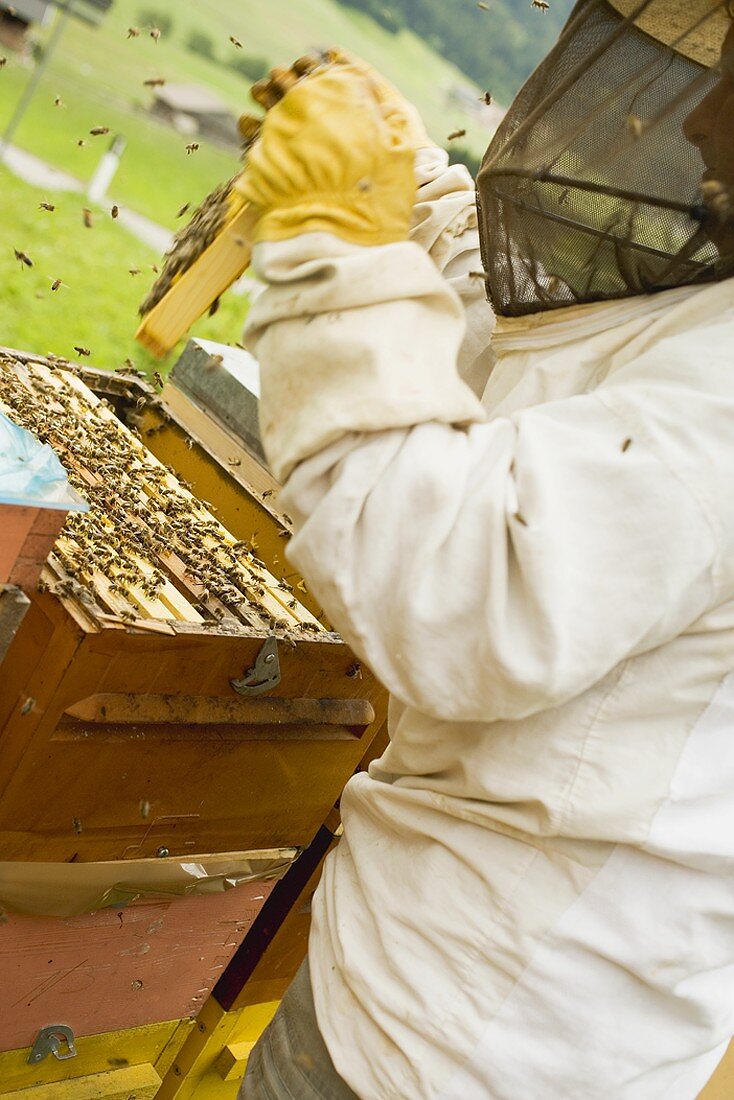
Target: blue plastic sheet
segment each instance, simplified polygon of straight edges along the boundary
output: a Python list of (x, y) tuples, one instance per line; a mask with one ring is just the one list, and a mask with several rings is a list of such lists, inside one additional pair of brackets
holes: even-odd
[(43, 444), (31, 433), (16, 424), (0, 411), (0, 503), (62, 509), (70, 511), (88, 511), (89, 506), (69, 484), (66, 472), (53, 449), (47, 444)]

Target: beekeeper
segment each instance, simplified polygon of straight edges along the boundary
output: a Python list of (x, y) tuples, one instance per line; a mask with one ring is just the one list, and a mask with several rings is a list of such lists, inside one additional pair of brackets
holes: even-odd
[(734, 31), (728, 6), (718, 0), (581, 0), (555, 49), (522, 90), (485, 156), (477, 187), (426, 140), (411, 108), (368, 68), (344, 62), (303, 81), (270, 112), (242, 186), (262, 212), (254, 262), (267, 287), (249, 315), (249, 341), (263, 368), (262, 429), (267, 452), (297, 529), (289, 552), (344, 637), (391, 691), (390, 746), (382, 758), (348, 784), (342, 802), (345, 836), (328, 862), (314, 903), (309, 958), (252, 1056), (241, 1095), (252, 1100), (694, 1100), (734, 1035), (734, 280)]

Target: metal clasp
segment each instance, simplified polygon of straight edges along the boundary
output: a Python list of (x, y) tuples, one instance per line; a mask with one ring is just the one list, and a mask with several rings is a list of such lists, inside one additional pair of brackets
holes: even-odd
[(28, 1057), (27, 1062), (33, 1065), (38, 1064), (52, 1053), (57, 1060), (65, 1060), (75, 1057), (77, 1052), (74, 1041), (74, 1036), (72, 1028), (66, 1025), (59, 1024), (46, 1027), (40, 1030)]
[(265, 641), (258, 654), (253, 667), (246, 671), (241, 679), (232, 679), (230, 682), (235, 691), (243, 695), (251, 696), (258, 695), (270, 690), (279, 684), (281, 677), (276, 638), (272, 636)]

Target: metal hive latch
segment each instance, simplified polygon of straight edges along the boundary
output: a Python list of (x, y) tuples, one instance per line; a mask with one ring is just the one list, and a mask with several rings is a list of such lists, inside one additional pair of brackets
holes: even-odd
[(60, 1024), (46, 1027), (41, 1029), (34, 1043), (27, 1060), (29, 1064), (34, 1065), (44, 1060), (49, 1054), (53, 1054), (56, 1059), (65, 1060), (75, 1057), (77, 1052), (75, 1047), (73, 1029), (67, 1025)]
[(241, 679), (232, 679), (230, 682), (235, 691), (242, 695), (249, 696), (259, 695), (273, 688), (279, 684), (281, 677), (276, 638), (272, 636), (266, 639), (257, 656), (254, 666), (245, 672)]

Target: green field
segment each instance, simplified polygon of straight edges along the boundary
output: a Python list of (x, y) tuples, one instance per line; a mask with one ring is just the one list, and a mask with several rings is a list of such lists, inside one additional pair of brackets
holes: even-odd
[[(0, 207), (0, 341), (2, 345), (78, 359), (74, 344), (90, 349), (91, 357), (83, 361), (108, 369), (122, 365), (129, 356), (140, 369), (165, 369), (177, 356), (174, 350), (163, 368), (135, 343), (133, 336), (138, 321), (137, 306), (154, 276), (150, 266), (158, 257), (138, 241), (105, 211), (95, 216), (92, 229), (85, 228), (82, 217), (83, 197), (67, 193), (51, 196), (15, 179), (6, 169), (0, 168), (3, 201)], [(229, 294), (214, 317), (201, 320), (192, 333), (227, 343), (235, 343), (240, 337), (248, 299)], [(27, 254), (34, 266), (30, 269), (15, 259), (15, 248)], [(56, 209), (52, 214), (38, 209), (38, 203), (51, 197)], [(51, 284), (61, 278), (59, 290), (51, 291)], [(130, 275), (130, 269), (140, 269), (140, 274)]]
[[(105, 126), (127, 138), (126, 150), (110, 191), (110, 198), (169, 228), (177, 227), (176, 212), (185, 202), (197, 203), (214, 185), (237, 171), (238, 156), (200, 139), (200, 150), (188, 156), (185, 137), (149, 115), (152, 93), (143, 82), (152, 77), (210, 87), (237, 113), (249, 108), (249, 81), (227, 64), (241, 54), (264, 57), (269, 64), (284, 63), (316, 47), (340, 43), (378, 66), (419, 105), (433, 137), (441, 143), (452, 129), (468, 127), (466, 143), (481, 152), (487, 138), (457, 110), (446, 108), (446, 92), (453, 85), (471, 86), (466, 78), (408, 30), (393, 36), (362, 14), (330, 0), (244, 0), (206, 0), (185, 5), (176, 0), (116, 0), (104, 22), (97, 29), (74, 21), (69, 22), (13, 142), (83, 181), (89, 180), (111, 136), (90, 137), (92, 127)], [(155, 277), (149, 265), (161, 259), (103, 212), (96, 213), (94, 229), (85, 229), (81, 220), (82, 196), (59, 192), (36, 192), (0, 167), (0, 344), (73, 357), (73, 344), (91, 348), (93, 364), (113, 368), (129, 357), (149, 371), (156, 364), (133, 342), (138, 303)], [(227, 294), (217, 315), (196, 325), (193, 333), (232, 343), (239, 339), (248, 301)], [(7, 63), (0, 68), (0, 130), (4, 130), (18, 97), (32, 74), (33, 64), (8, 53)], [(191, 31), (206, 33), (212, 41), (215, 61), (192, 54), (186, 44)], [(146, 11), (172, 19), (172, 31), (154, 42), (144, 21)], [(35, 267), (23, 270), (12, 252), (17, 248), (31, 255)], [(41, 198), (57, 205), (53, 215), (38, 210)], [(35, 32), (40, 45), (47, 41), (53, 24)], [(140, 26), (140, 36), (128, 39), (129, 26)], [(49, 285), (59, 277), (65, 285), (53, 293)], [(231, 35), (243, 42), (241, 52), (230, 41)], [(141, 275), (130, 276), (130, 268), (141, 268)]]
[[(420, 107), (433, 138), (444, 143), (449, 132), (461, 127), (468, 130), (462, 142), (480, 154), (487, 142), (487, 134), (460, 109), (447, 106), (446, 93), (454, 84), (471, 88), (471, 83), (453, 66), (440, 59), (425, 43), (407, 30), (393, 36), (365, 16), (329, 0), (269, 0), (265, 3), (213, 0), (183, 5), (175, 0), (117, 0), (103, 23), (96, 29), (76, 22), (69, 25), (42, 81), (40, 89), (15, 138), (17, 144), (83, 180), (88, 180), (110, 138), (88, 136), (91, 127), (104, 126), (127, 137), (127, 149), (111, 191), (115, 198), (163, 225), (172, 226), (175, 212), (184, 202), (195, 200), (236, 169), (237, 157), (202, 141), (198, 153), (186, 155), (186, 138), (147, 114), (154, 93), (142, 83), (151, 77), (208, 86), (237, 113), (249, 108), (249, 80), (227, 66), (240, 53), (264, 57), (271, 64), (286, 62), (316, 46), (340, 43), (375, 64)], [(0, 129), (4, 127), (31, 69), (12, 56), (0, 71)], [(155, 43), (142, 25), (140, 37), (127, 39), (127, 27), (139, 25), (147, 10), (171, 17), (173, 30)], [(193, 30), (209, 35), (217, 58), (213, 61), (191, 54), (185, 43)], [(228, 40), (234, 35), (243, 43), (241, 52)], [(54, 107), (55, 97), (61, 96), (62, 106)], [(81, 149), (76, 142), (80, 138), (88, 143)], [(38, 37), (48, 39), (48, 27)]]

